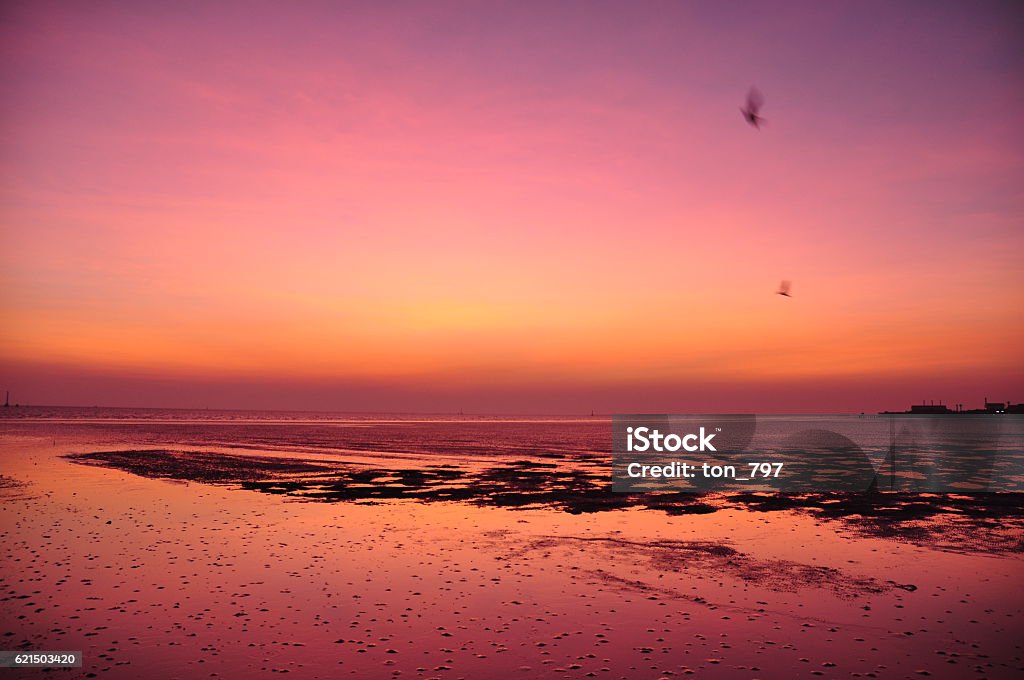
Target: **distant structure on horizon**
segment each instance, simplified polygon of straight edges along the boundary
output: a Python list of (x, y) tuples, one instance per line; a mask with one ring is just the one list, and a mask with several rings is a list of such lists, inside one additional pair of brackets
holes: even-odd
[(879, 414), (908, 414), (927, 415), (950, 414), (1024, 414), (1024, 403), (1012, 404), (1008, 402), (990, 402), (984, 397), (984, 408), (978, 409), (964, 409), (962, 404), (954, 404), (955, 408), (951, 409), (940, 401), (936, 405), (934, 400), (928, 403), (924, 401), (920, 404), (911, 405), (910, 410), (901, 412), (883, 411)]

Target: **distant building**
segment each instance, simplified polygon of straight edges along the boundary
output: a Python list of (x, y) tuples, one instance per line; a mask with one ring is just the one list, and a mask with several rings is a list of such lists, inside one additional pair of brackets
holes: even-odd
[(986, 398), (985, 405), (985, 411), (989, 413), (1001, 413), (1006, 412), (1007, 403), (998, 402), (988, 402)]
[(912, 414), (943, 414), (954, 413), (949, 408), (944, 405), (924, 404), (919, 405), (912, 405), (910, 412)]
[(1024, 403), (1013, 404), (1008, 402), (990, 402), (985, 398), (983, 408), (969, 409), (964, 409), (962, 404), (955, 404), (955, 409), (950, 409), (940, 401), (937, 405), (934, 401), (912, 405), (908, 411), (899, 412), (887, 411), (879, 412), (886, 415), (905, 414), (930, 415), (959, 414), (1024, 414)]

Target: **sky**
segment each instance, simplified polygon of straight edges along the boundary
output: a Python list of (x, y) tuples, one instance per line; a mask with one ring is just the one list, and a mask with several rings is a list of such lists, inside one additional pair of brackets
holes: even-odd
[[(0, 387), (20, 403), (180, 407), (545, 413), (614, 412), (854, 412), (902, 408), (926, 398), (978, 407), (983, 399), (1024, 401), (1024, 41), (1024, 11), (1017, 3), (440, 2), (90, 3), (5, 2), (0, 7)], [(763, 129), (747, 126), (739, 110), (752, 84), (765, 94)], [(792, 298), (774, 295), (782, 279), (792, 280)]]

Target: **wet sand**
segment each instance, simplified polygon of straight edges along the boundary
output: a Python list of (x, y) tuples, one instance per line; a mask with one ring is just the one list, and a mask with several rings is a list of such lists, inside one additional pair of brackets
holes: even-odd
[(0, 517), (6, 551), (0, 559), (0, 632), (8, 649), (82, 649), (86, 668), (59, 672), (65, 677), (235, 677), (287, 672), (293, 677), (464, 677), (1009, 678), (1024, 674), (1021, 503), (1017, 497), (925, 496), (872, 499), (818, 496), (623, 496), (606, 492), (606, 465), (597, 457), (509, 455), (471, 460), (379, 456), (370, 451), (327, 454), (254, 446), (154, 447), (154, 438), (76, 430), (47, 432), (7, 427), (1, 439)]

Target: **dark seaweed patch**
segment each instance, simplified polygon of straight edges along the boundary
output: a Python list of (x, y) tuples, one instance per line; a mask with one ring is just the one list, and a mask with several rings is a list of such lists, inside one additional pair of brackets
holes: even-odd
[(708, 514), (724, 508), (739, 508), (760, 512), (786, 511), (808, 514), (859, 534), (962, 552), (1024, 552), (1024, 494), (924, 494), (880, 492), (815, 494), (751, 493), (724, 495), (671, 492), (638, 494), (612, 493), (607, 466), (587, 458), (559, 464), (524, 459), (500, 460), (485, 466), (440, 464), (384, 469), (364, 464), (161, 449), (87, 453), (67, 456), (76, 463), (111, 467), (147, 477), (236, 485), (244, 489), (319, 502), (371, 501), (376, 500), (456, 501), (510, 508), (549, 507), (576, 514), (642, 507), (673, 515)]

